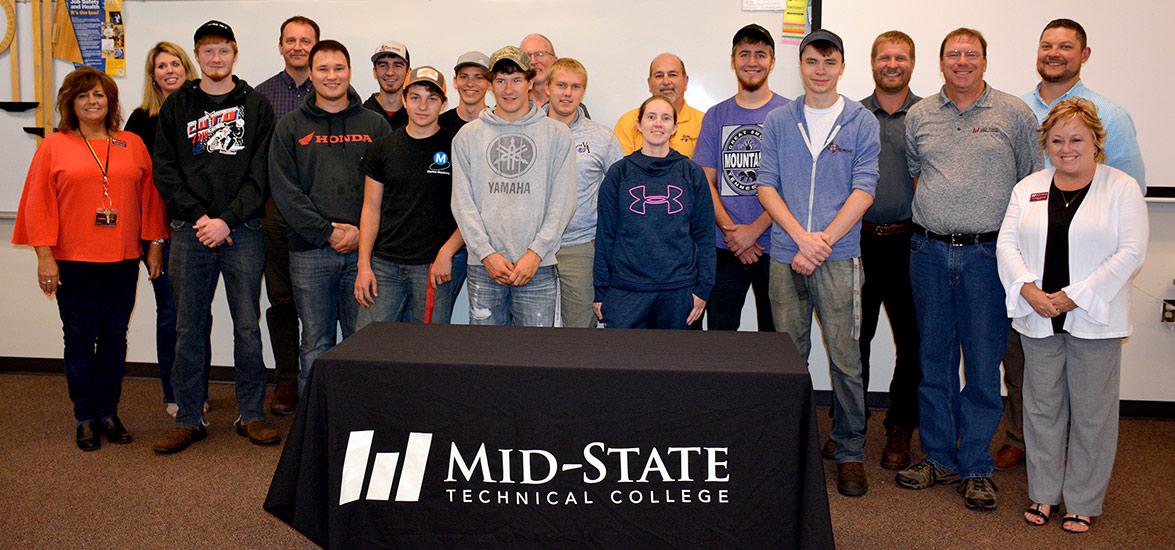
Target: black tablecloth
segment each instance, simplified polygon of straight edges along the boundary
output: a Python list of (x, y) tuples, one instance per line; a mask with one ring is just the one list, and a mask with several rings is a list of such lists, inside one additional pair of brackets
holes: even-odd
[(372, 324), (318, 359), (265, 501), (265, 509), (325, 548), (373, 547), (566, 548), (591, 547), (832, 548), (833, 540), (808, 373), (786, 334)]

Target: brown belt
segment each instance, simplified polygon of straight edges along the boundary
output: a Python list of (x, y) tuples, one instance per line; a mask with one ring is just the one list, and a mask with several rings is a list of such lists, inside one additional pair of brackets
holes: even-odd
[(912, 233), (916, 229), (916, 225), (909, 220), (888, 224), (874, 224), (862, 221), (862, 232), (875, 236), (880, 237)]

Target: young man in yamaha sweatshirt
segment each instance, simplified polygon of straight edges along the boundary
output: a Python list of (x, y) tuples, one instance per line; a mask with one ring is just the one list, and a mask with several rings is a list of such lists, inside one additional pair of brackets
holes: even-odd
[(359, 95), (350, 88), (350, 56), (345, 46), (335, 40), (324, 40), (313, 46), (310, 55), (310, 78), (314, 91), (297, 110), (292, 111), (279, 121), (269, 151), (269, 178), (274, 201), (289, 226), (290, 269), (294, 298), (301, 322), (300, 370), (297, 380), (299, 393), (304, 387), (315, 359), (336, 344), (336, 330), (341, 327), (343, 339), (355, 332), (358, 306), (352, 294), (357, 271), (358, 228), (363, 196), (364, 175), (359, 167), (369, 146), (376, 140), (390, 133), (391, 129), (383, 117), (363, 107)]
[(858, 343), (861, 277), (860, 254), (860, 220), (871, 203), (878, 178), (879, 124), (871, 112), (859, 103), (845, 98), (837, 92), (837, 83), (844, 69), (843, 43), (836, 34), (822, 29), (809, 34), (800, 45), (800, 72), (805, 95), (768, 115), (764, 124), (763, 153), (757, 184), (760, 200), (775, 223), (771, 237), (770, 297), (776, 330), (790, 333), (805, 359), (810, 351), (810, 330), (813, 310), (817, 311), (829, 359), (834, 398), (834, 420), (831, 438), (837, 445), (838, 491), (847, 496), (864, 496), (868, 488), (864, 470), (865, 405)]
[(478, 120), (465, 125), (453, 140), (453, 213), (469, 250), (468, 286), (471, 324), (496, 325), (554, 326), (557, 294), (556, 256), (562, 235), (576, 207), (576, 165), (570, 130), (566, 124), (558, 123), (528, 101), (534, 73), (526, 56), (515, 46), (505, 46), (490, 56), (491, 82), (497, 102), (495, 109), (483, 111)]
[(208, 329), (211, 322), (211, 305), (219, 276), (223, 274), (234, 325), (236, 393), (240, 415), (235, 424), (238, 433), (257, 445), (279, 444), (281, 434), (266, 421), (263, 409), (266, 374), (262, 353), (259, 324), (259, 299), (265, 252), (259, 223), (267, 187), (267, 154), (274, 127), (274, 114), (267, 100), (232, 73), (238, 49), (232, 29), (225, 23), (210, 20), (194, 32), (196, 55), (203, 79), (190, 81), (167, 99), (160, 111), (154, 154), (154, 177), (171, 219), (172, 245), (169, 267), (177, 308), (177, 348), (173, 374), (173, 387), (179, 408), (175, 426), (155, 440), (154, 449), (161, 454), (179, 452), (206, 436), (203, 408), (207, 378), (205, 363)]

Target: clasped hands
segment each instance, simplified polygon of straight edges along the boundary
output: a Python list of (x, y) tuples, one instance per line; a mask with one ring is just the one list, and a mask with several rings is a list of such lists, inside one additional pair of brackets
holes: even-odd
[(759, 236), (752, 226), (747, 224), (731, 224), (719, 226), (724, 235), (724, 241), (733, 254), (745, 265), (754, 264), (765, 251), (762, 246), (756, 242)]
[(542, 258), (532, 250), (528, 249), (517, 262), (511, 262), (499, 253), (494, 252), (482, 260), (483, 265), (492, 279), (500, 285), (521, 286), (528, 284), (536, 273)]
[(1021, 294), (1037, 314), (1045, 318), (1053, 318), (1078, 308), (1076, 304), (1071, 300), (1063, 290), (1052, 293), (1047, 293), (1033, 284), (1024, 284), (1021, 288)]
[(793, 258), (791, 264), (793, 271), (805, 276), (811, 275), (830, 256), (833, 240), (826, 232), (804, 232), (794, 239), (799, 247), (799, 251)]

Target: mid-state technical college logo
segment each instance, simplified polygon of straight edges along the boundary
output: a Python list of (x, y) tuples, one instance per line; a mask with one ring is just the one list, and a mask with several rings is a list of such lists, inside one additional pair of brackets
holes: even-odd
[(517, 178), (527, 173), (536, 160), (537, 150), (535, 143), (530, 137), (524, 134), (509, 134), (499, 136), (491, 141), (487, 149), (486, 158), (492, 170), (500, 176), (506, 178)]
[[(561, 461), (549, 450), (500, 448), (493, 452), (482, 442), (473, 453), (461, 451), (456, 442), (450, 443), (445, 477), (439, 480), (439, 472), (428, 478), (425, 474), (433, 439), (432, 433), (410, 432), (404, 452), (377, 452), (371, 461), (371, 451), (374, 430), (350, 431), (343, 464), (339, 500), (340, 506), (363, 499), (367, 501), (390, 501), (395, 486), (394, 502), (419, 502), (423, 486), (439, 484), (447, 502), (454, 504), (504, 506), (533, 505), (539, 506), (631, 504), (662, 505), (687, 504), (730, 504), (728, 447), (687, 446), (611, 447), (600, 441), (586, 443), (576, 461)], [(553, 482), (558, 485), (557, 489), (545, 486)]]
[(722, 186), (720, 193), (724, 196), (756, 195), (755, 184), (762, 151), (762, 131), (760, 125), (750, 124), (738, 126), (724, 126), (722, 130), (722, 176), (727, 185)]

